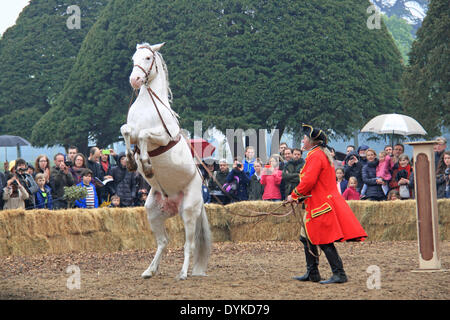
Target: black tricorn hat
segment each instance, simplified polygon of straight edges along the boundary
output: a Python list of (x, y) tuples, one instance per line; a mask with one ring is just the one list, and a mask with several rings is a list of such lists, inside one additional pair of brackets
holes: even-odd
[(302, 124), (302, 126), (304, 134), (311, 138), (313, 140), (321, 140), (326, 146), (327, 142), (327, 137), (324, 131), (320, 129), (314, 128), (310, 125), (304, 124)]

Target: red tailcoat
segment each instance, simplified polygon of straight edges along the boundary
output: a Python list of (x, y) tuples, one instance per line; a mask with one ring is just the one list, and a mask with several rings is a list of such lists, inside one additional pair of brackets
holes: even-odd
[(306, 158), (306, 162), (300, 173), (300, 182), (291, 194), (292, 198), (296, 200), (300, 195), (312, 195), (305, 200), (306, 215), (305, 224), (306, 233), (312, 244), (316, 245), (331, 243), (337, 241), (363, 241), (367, 235), (347, 203), (338, 191), (336, 184), (335, 168), (330, 164), (326, 155), (319, 147), (314, 147), (308, 154)]

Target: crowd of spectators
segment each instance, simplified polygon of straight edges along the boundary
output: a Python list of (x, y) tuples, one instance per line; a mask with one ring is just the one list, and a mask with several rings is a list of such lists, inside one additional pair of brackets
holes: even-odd
[(20, 158), (4, 164), (4, 173), (0, 171), (0, 209), (10, 209), (23, 208), (28, 210), (33, 209), (66, 209), (69, 205), (65, 196), (65, 187), (77, 186), (86, 188), (87, 192), (86, 198), (75, 201), (75, 206), (82, 208), (96, 208), (101, 206), (122, 207), (143, 206), (151, 186), (136, 172), (129, 172), (126, 168), (127, 159), (124, 153), (117, 154), (113, 149), (100, 149), (92, 146), (87, 156), (79, 152), (77, 147), (70, 146), (66, 155), (62, 153), (58, 153), (53, 156), (53, 167), (48, 156), (43, 154), (38, 156), (34, 163), (29, 163)]
[[(205, 189), (204, 198), (205, 202), (220, 203), (226, 204), (230, 202), (252, 200), (282, 201), (290, 194), (300, 181), (299, 174), (305, 162), (302, 150), (288, 147), (287, 143), (282, 143), (278, 154), (272, 155), (266, 163), (262, 163), (261, 159), (255, 157), (255, 150), (252, 146), (246, 147), (244, 161), (234, 160), (231, 170), (227, 167), (225, 159), (220, 160), (217, 169), (214, 163), (209, 162), (209, 170), (213, 177), (203, 170)], [(382, 150), (378, 152), (366, 145), (362, 145), (357, 148), (351, 145), (347, 146), (345, 160), (333, 160), (336, 172), (336, 187), (346, 200), (370, 200), (375, 201), (407, 199), (414, 199), (414, 178), (413, 165), (409, 156), (404, 153), (404, 146), (399, 143), (393, 146), (387, 146)], [(450, 151), (446, 151), (446, 138), (439, 137), (434, 147), (436, 166), (436, 185), (438, 198), (450, 198), (449, 182), (450, 168)], [(331, 154), (335, 158), (335, 150), (331, 149)]]
[[(113, 149), (91, 148), (87, 157), (73, 146), (68, 149), (67, 155), (58, 152), (53, 158), (54, 163), (52, 167), (48, 155), (39, 155), (33, 163), (27, 163), (23, 158), (4, 163), (4, 173), (0, 171), (0, 209), (13, 209), (17, 208), (34, 209), (42, 208), (51, 209), (64, 209), (68, 207), (64, 187), (77, 186), (86, 188), (88, 196), (75, 202), (75, 206), (82, 208), (96, 208), (100, 206), (119, 207), (143, 206), (150, 190), (150, 185), (136, 172), (127, 171), (127, 158), (124, 153), (117, 154)], [(203, 177), (203, 198), (205, 203), (217, 203), (226, 204), (232, 202), (250, 200), (283, 201), (300, 182), (300, 172), (305, 163), (302, 150), (297, 148), (289, 148), (286, 143), (281, 143), (278, 154), (273, 154), (265, 164), (255, 156), (255, 150), (251, 145), (246, 148), (243, 161), (235, 159), (230, 169), (226, 160), (204, 162), (208, 170), (199, 165)], [(402, 144), (396, 144), (378, 152), (366, 145), (346, 147), (345, 160), (334, 160), (337, 188), (345, 200), (371, 200), (376, 201), (406, 199), (414, 199), (414, 174), (411, 159), (406, 155)], [(447, 143), (445, 138), (439, 137), (434, 147), (435, 154), (437, 198), (450, 198), (450, 151), (446, 151)], [(335, 156), (334, 148), (330, 153)]]

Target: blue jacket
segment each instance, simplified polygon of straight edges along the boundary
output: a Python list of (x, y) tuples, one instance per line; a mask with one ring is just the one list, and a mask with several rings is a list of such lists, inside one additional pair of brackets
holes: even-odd
[(251, 176), (255, 173), (254, 164), (255, 159), (250, 160), (250, 162), (247, 161), (247, 159), (244, 159), (243, 163), (244, 169), (243, 171), (246, 173), (247, 173), (248, 177), (251, 178)]
[[(80, 208), (86, 208), (86, 198), (83, 198), (83, 199), (75, 201), (75, 205)], [(90, 182), (90, 186), (93, 187), (94, 193), (95, 202), (94, 207), (97, 208), (98, 208), (98, 198), (95, 186), (91, 183)], [(77, 184), (77, 186), (85, 187), (85, 186), (82, 181), (81, 183)]]
[(51, 189), (49, 186), (45, 185), (44, 184), (44, 188), (47, 196), (47, 204), (45, 204), (45, 198), (42, 194), (42, 192), (39, 187), (39, 189), (35, 194), (35, 208), (43, 209), (44, 208), (51, 209), (49, 210), (53, 209), (53, 202), (51, 194)]
[(248, 175), (243, 171), (241, 171), (237, 169), (232, 169), (234, 170), (231, 170), (227, 177), (226, 181), (231, 183), (236, 175), (239, 179), (239, 181), (237, 193), (237, 197), (239, 201), (246, 200), (248, 200), (248, 196), (247, 187), (250, 182), (250, 179)]
[(383, 191), (381, 185), (376, 183), (377, 178), (376, 173), (376, 168), (378, 164), (378, 160), (376, 159), (375, 161), (369, 162), (363, 167), (362, 174), (363, 182), (367, 185), (366, 196), (369, 198), (374, 197), (380, 199), (384, 198), (385, 196)]
[(346, 189), (348, 185), (348, 181), (345, 179), (344, 179), (340, 182), (341, 194), (343, 194)]

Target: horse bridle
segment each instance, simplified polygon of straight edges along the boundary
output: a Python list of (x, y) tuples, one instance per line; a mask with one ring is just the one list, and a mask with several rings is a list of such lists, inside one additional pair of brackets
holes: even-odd
[(153, 55), (153, 57), (152, 62), (148, 71), (147, 71), (141, 66), (137, 64), (134, 64), (134, 67), (138, 67), (144, 73), (146, 78), (144, 83), (145, 83), (146, 85), (149, 80), (149, 76), (152, 69), (155, 64), (156, 72), (157, 74), (158, 72), (158, 67), (155, 63), (156, 59), (156, 54), (150, 47), (144, 46), (140, 46), (142, 47), (138, 47), (138, 49), (142, 49), (144, 48), (150, 50)]
[[(137, 48), (140, 49), (144, 48), (150, 50), (153, 55), (153, 59), (151, 64), (149, 70), (147, 71), (141, 66), (137, 64), (134, 64), (134, 67), (137, 67), (143, 71), (146, 77), (144, 83), (152, 101), (164, 128), (171, 139), (174, 140), (164, 121), (157, 105), (154, 99), (154, 97), (170, 111), (170, 109), (158, 96), (150, 87), (148, 84), (149, 78), (150, 73), (154, 65), (156, 69), (156, 73), (158, 73), (158, 67), (156, 63), (155, 63), (156, 59), (156, 53), (150, 47), (146, 46), (142, 46)], [(170, 112), (172, 115), (173, 116), (173, 112)], [(178, 123), (178, 121), (175, 116), (174, 116), (177, 121)], [(131, 100), (130, 102), (130, 107), (131, 105)]]

